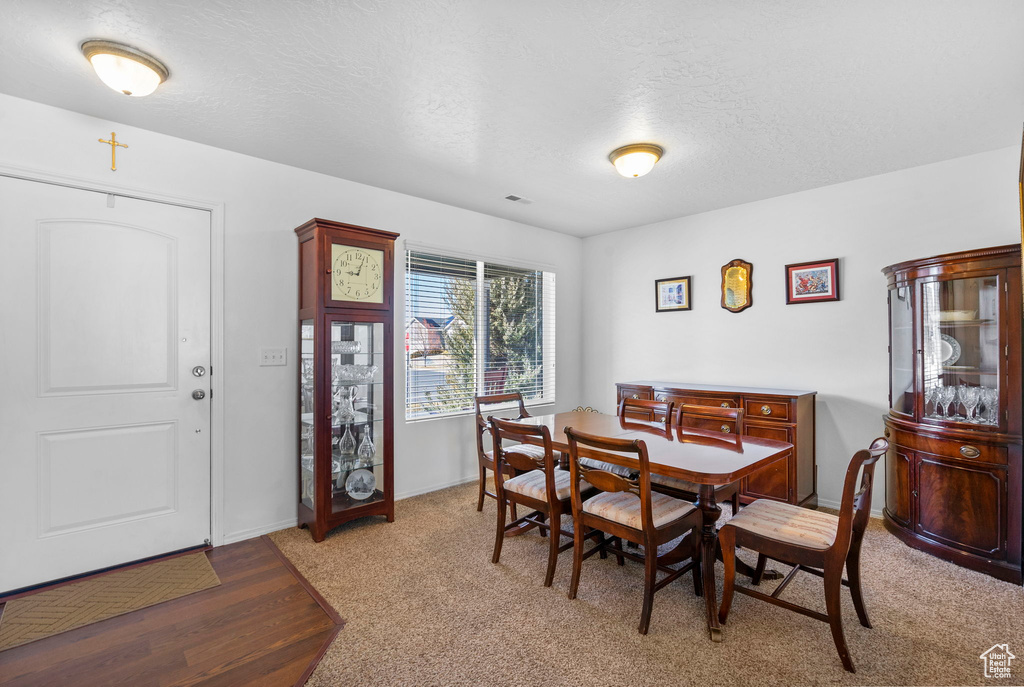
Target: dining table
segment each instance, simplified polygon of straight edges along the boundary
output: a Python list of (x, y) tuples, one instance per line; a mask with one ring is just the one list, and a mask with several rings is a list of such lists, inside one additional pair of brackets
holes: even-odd
[[(567, 455), (569, 448), (564, 428), (571, 427), (576, 431), (599, 436), (643, 440), (647, 448), (650, 472), (695, 483), (699, 488), (696, 506), (701, 513), (702, 578), (709, 636), (712, 641), (720, 642), (723, 638), (718, 616), (715, 570), (717, 535), (715, 524), (721, 515), (721, 508), (715, 501), (715, 487), (738, 481), (764, 467), (793, 449), (793, 445), (782, 441), (675, 426), (662, 422), (641, 420), (586, 411), (570, 411), (522, 418), (519, 423), (548, 427), (553, 450)], [(659, 563), (667, 565), (683, 561), (693, 548), (684, 539), (674, 549), (658, 558)], [(639, 469), (639, 462), (623, 454), (627, 461), (632, 460)], [(582, 448), (579, 455), (586, 456), (588, 451)]]

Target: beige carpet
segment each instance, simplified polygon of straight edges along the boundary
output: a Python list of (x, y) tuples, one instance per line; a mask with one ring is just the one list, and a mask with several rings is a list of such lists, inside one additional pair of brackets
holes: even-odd
[(220, 581), (203, 552), (146, 564), (39, 592), (5, 603), (0, 618), (0, 651), (177, 598), (219, 585)]
[[(491, 565), (496, 505), (488, 499), (482, 513), (475, 512), (476, 485), (463, 485), (396, 503), (396, 523), (373, 519), (350, 523), (333, 531), (323, 543), (313, 544), (307, 530), (289, 529), (271, 535), (276, 544), (348, 622), (307, 684), (318, 687), (355, 684), (418, 685), (947, 685), (1008, 683), (984, 679), (980, 654), (996, 643), (1008, 643), (1011, 652), (1024, 657), (1024, 593), (1021, 588), (944, 562), (906, 547), (873, 520), (866, 537), (863, 555), (866, 603), (875, 629), (860, 627), (847, 592), (843, 608), (847, 641), (858, 672), (852, 676), (843, 670), (826, 624), (737, 594), (722, 645), (708, 641), (702, 599), (694, 596), (689, 574), (656, 594), (649, 635), (641, 637), (636, 630), (641, 608), (642, 566), (592, 558), (584, 562), (578, 599), (566, 598), (572, 554), (562, 553), (552, 588), (543, 588), (547, 542), (534, 533), (505, 541), (500, 565)], [(820, 579), (802, 573), (782, 596), (824, 611)], [(1014, 662), (1012, 684), (1024, 684), (1024, 658)]]

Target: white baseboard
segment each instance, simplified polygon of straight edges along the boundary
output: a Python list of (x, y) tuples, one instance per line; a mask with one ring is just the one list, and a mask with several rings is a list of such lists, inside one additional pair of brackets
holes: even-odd
[[(275, 523), (226, 534), (223, 538), (222, 546), (254, 538), (277, 531), (298, 526), (297, 518), (290, 518)], [(395, 495), (395, 501), (475, 481), (478, 477), (474, 475), (447, 483), (438, 485), (433, 485)]]
[(472, 476), (461, 478), (457, 480), (442, 484), (428, 486), (400, 493), (396, 493), (395, 498), (396, 501), (436, 491), (443, 489), (476, 481), (479, 475), (476, 474)]
[(297, 517), (284, 520), (263, 526), (226, 534), (223, 539), (223, 544), (226, 545), (254, 538), (277, 531), (297, 526)]
[[(835, 501), (818, 497), (818, 505), (836, 510), (840, 510), (841, 502)], [(872, 509), (869, 515), (873, 518), (882, 519), (882, 513), (881, 509)]]

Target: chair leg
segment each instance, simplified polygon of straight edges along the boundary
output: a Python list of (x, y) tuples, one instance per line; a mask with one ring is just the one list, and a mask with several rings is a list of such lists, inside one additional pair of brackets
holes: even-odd
[(505, 523), (505, 503), (499, 503), (497, 510), (497, 519), (496, 535), (492, 559), (492, 563), (497, 564), (499, 560), (504, 537)]
[(756, 586), (760, 584), (766, 567), (767, 557), (763, 554), (759, 553), (755, 569), (751, 579), (752, 584)]
[[(719, 531), (719, 540), (724, 566), (723, 593), (719, 609), (719, 622), (725, 625), (730, 609), (734, 594), (736, 565), (736, 555), (735, 528), (726, 526)], [(714, 560), (709, 563), (714, 566)]]
[(479, 490), (477, 508), (478, 513), (482, 511), (485, 496), (486, 480), (486, 468), (481, 464), (479, 467), (480, 476), (479, 483)]
[(561, 514), (553, 514), (549, 519), (551, 526), (551, 530), (549, 538), (549, 548), (548, 563), (544, 585), (546, 587), (551, 587), (557, 563), (560, 544), (560, 536)]
[(855, 673), (855, 669), (846, 644), (842, 627), (840, 594), (841, 590), (842, 570), (836, 571), (825, 569), (824, 586), (827, 614), (833, 639), (844, 667), (849, 673)]
[[(613, 541), (621, 551), (622, 547), (623, 549), (624, 544), (623, 540), (618, 537), (614, 537)], [(624, 566), (625, 557), (618, 553), (616, 556), (618, 566)]]
[(854, 605), (860, 622), (864, 627), (872, 628), (864, 603), (861, 584), (860, 559), (861, 539), (854, 532), (854, 539), (847, 557), (846, 566), (850, 590)]
[(583, 527), (578, 519), (574, 519), (574, 537), (573, 560), (573, 566), (568, 596), (569, 599), (575, 599), (577, 594), (584, 552), (583, 550), (584, 544)]
[(646, 635), (648, 632), (654, 596), (657, 573), (657, 558), (656, 547), (652, 547), (653, 551), (645, 547), (645, 578), (643, 604), (642, 612), (639, 627), (640, 634)]
[[(539, 526), (538, 529), (541, 537), (546, 537), (546, 528), (542, 526)], [(542, 522), (546, 521), (546, 514), (538, 511), (538, 519)]]
[(734, 516), (737, 514), (740, 507), (740, 496), (738, 488), (737, 491), (733, 495), (731, 499), (732, 515)]

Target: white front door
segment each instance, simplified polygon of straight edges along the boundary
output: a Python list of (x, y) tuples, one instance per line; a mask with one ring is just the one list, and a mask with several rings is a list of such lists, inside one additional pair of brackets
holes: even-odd
[[(0, 176), (0, 593), (201, 544), (210, 537), (210, 217), (209, 212)], [(194, 389), (203, 392), (202, 400), (193, 399)]]

